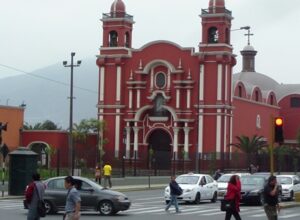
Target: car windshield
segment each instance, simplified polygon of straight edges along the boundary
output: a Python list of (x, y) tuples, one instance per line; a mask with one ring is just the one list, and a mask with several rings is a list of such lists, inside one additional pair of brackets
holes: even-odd
[(198, 180), (199, 180), (199, 176), (179, 176), (176, 178), (176, 182), (179, 184), (197, 184)]
[(241, 178), (241, 184), (244, 185), (252, 185), (263, 186), (265, 181), (263, 177), (248, 176), (244, 176), (242, 177)]
[(278, 182), (281, 184), (292, 184), (292, 178), (290, 177), (277, 177)]
[(229, 182), (230, 179), (232, 175), (224, 175), (220, 177), (217, 181), (217, 182), (221, 182), (219, 183), (224, 182)]

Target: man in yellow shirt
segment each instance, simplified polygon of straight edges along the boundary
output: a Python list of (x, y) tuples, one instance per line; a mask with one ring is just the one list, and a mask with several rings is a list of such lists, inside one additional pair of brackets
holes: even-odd
[(104, 188), (107, 188), (107, 181), (108, 181), (110, 189), (112, 187), (111, 178), (112, 167), (108, 164), (105, 164), (103, 168), (104, 180)]

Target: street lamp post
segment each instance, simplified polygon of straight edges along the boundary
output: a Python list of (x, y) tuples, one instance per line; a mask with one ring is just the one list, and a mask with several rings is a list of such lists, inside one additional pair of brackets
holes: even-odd
[(71, 52), (71, 64), (69, 64), (69, 66), (67, 61), (63, 61), (64, 68), (65, 67), (70, 67), (71, 71), (70, 84), (70, 109), (69, 128), (69, 146), (68, 157), (69, 165), (70, 171), (69, 169), (69, 174), (73, 176), (74, 174), (75, 153), (75, 149), (73, 145), (73, 140), (72, 136), (73, 128), (73, 68), (75, 67), (79, 67), (81, 63), (81, 60), (78, 60), (76, 65), (75, 63), (74, 65), (74, 60), (75, 52)]

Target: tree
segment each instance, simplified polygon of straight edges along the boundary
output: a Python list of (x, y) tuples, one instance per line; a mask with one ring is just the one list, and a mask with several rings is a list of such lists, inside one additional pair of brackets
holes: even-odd
[(251, 162), (251, 158), (259, 153), (263, 148), (268, 147), (268, 143), (265, 141), (263, 136), (260, 136), (254, 135), (251, 139), (247, 136), (241, 135), (243, 136), (237, 136), (238, 143), (233, 143), (228, 145), (230, 146), (234, 146), (235, 147), (246, 154), (247, 159), (247, 163), (250, 164)]
[(49, 120), (45, 120), (47, 121), (37, 123), (34, 125), (33, 126), (26, 122), (25, 123), (23, 126), (23, 129), (26, 130), (61, 130), (62, 128), (57, 125), (53, 122)]
[(78, 142), (85, 143), (87, 139), (88, 134), (92, 133), (97, 132), (97, 142), (98, 156), (97, 160), (100, 164), (98, 165), (102, 166), (102, 161), (104, 153), (105, 155), (104, 149), (104, 145), (108, 142), (106, 138), (104, 138), (104, 132), (106, 128), (106, 124), (105, 121), (100, 121), (96, 119), (92, 118), (90, 119), (85, 119), (81, 120), (79, 124), (74, 124), (73, 134), (72, 135), (75, 141)]

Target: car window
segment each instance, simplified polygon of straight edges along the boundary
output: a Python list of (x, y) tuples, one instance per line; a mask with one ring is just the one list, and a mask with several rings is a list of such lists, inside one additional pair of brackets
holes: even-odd
[(87, 190), (92, 188), (93, 187), (89, 184), (83, 181), (82, 182), (82, 188), (80, 189), (85, 190)]
[(225, 183), (229, 182), (230, 179), (232, 175), (224, 175), (220, 177), (217, 181), (218, 182), (227, 182)]
[(207, 176), (206, 175), (206, 179), (207, 183), (212, 183), (214, 180), (211, 178), (213, 177)]
[(176, 178), (176, 182), (179, 184), (197, 184), (197, 181), (198, 183), (199, 177), (197, 176), (179, 176)]
[(64, 179), (53, 179), (55, 180), (50, 180), (47, 185), (47, 188), (50, 189), (61, 190), (65, 190), (64, 181)]
[(281, 184), (292, 184), (293, 182), (292, 178), (288, 177), (277, 177), (278, 182)]
[(203, 176), (200, 181), (200, 185), (206, 185), (207, 182), (206, 181), (205, 176)]
[(244, 176), (242, 177), (241, 178), (241, 184), (244, 185), (254, 185), (263, 186), (265, 182), (264, 178), (262, 177), (245, 176)]

